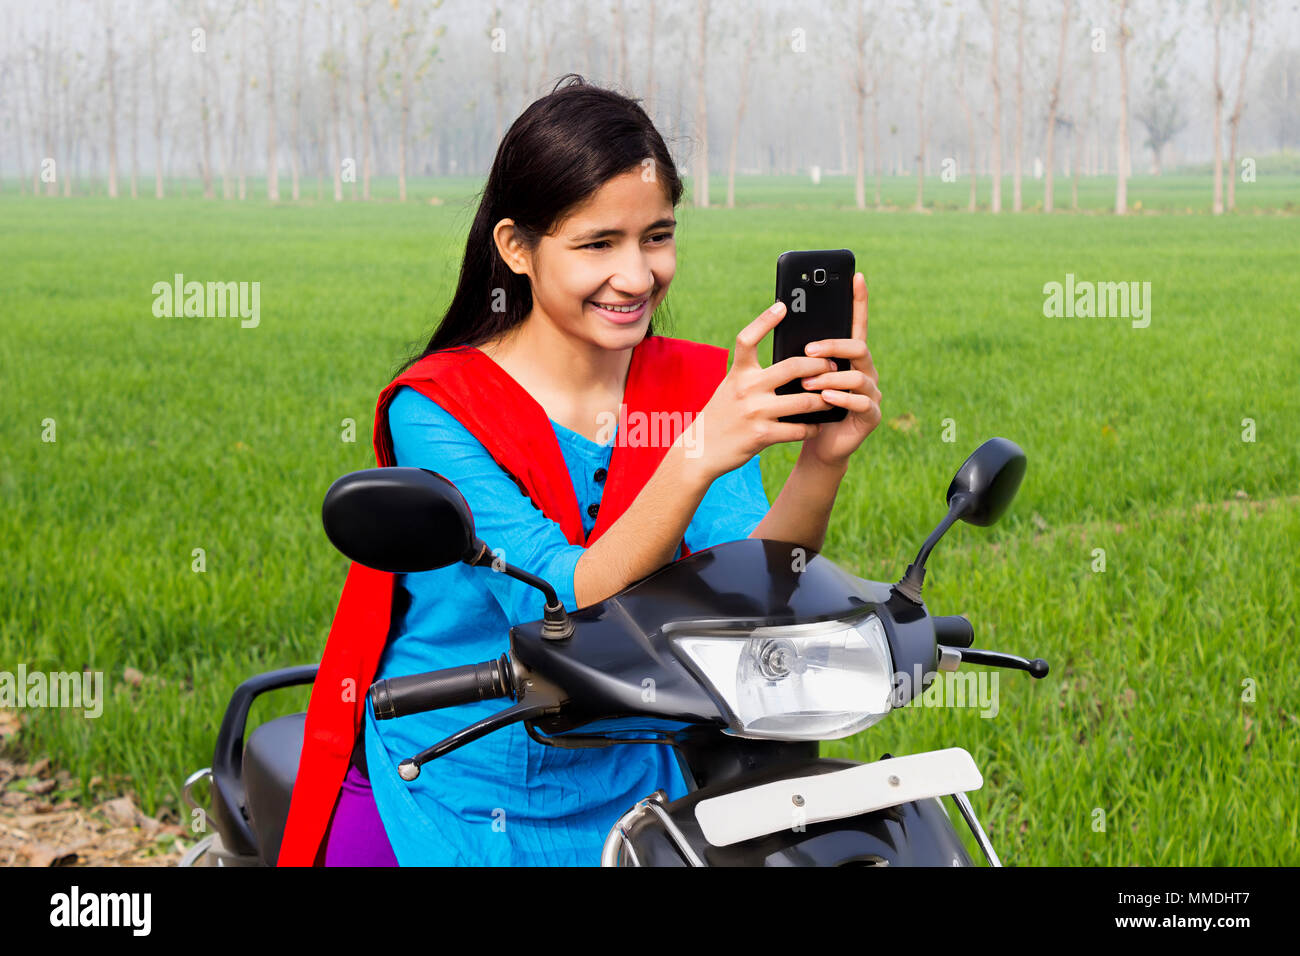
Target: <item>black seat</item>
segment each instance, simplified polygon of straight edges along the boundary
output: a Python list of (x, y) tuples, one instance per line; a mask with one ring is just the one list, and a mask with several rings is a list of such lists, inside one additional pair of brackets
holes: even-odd
[(275, 719), (259, 726), (248, 738), (243, 754), (242, 775), (249, 821), (255, 835), (260, 855), (267, 866), (276, 866), (300, 759), (304, 737), (305, 713), (297, 713)]

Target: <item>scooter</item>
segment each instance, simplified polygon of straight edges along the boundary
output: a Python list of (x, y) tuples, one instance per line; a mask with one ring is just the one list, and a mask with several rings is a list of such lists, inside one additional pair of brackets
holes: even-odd
[[(939, 673), (967, 664), (1024, 670), (1037, 679), (1048, 674), (1047, 661), (973, 648), (973, 627), (965, 616), (931, 615), (921, 595), (926, 562), (933, 547), (957, 520), (987, 527), (1004, 513), (1025, 474), (1026, 456), (1014, 442), (997, 437), (982, 444), (959, 468), (947, 492), (948, 511), (899, 581), (892, 585), (854, 577), (820, 554), (787, 542), (751, 538), (717, 545), (668, 564), (602, 602), (569, 613), (546, 581), (501, 561), (475, 534), (470, 508), (450, 480), (426, 469), (395, 467), (362, 470), (339, 478), (324, 497), (323, 520), (327, 536), (344, 555), (366, 566), (390, 572), (420, 572), (462, 561), (500, 571), (539, 589), (546, 596), (544, 619), (511, 627), (508, 651), (495, 660), (378, 681), (368, 690), (375, 717), (384, 720), (484, 699), (507, 698), (514, 703), (399, 763), (399, 776), (414, 781), (426, 763), (516, 721), (540, 744), (559, 747), (672, 746), (689, 792), (673, 802), (659, 789), (613, 820), (598, 863), (605, 866), (975, 866), (941, 798), (950, 796), (989, 866), (1002, 866), (966, 795), (984, 784), (971, 754), (959, 747), (863, 762), (819, 757), (819, 742), (857, 734), (924, 692)], [(213, 830), (186, 854), (180, 865), (261, 866), (276, 862), (302, 745), (304, 713), (265, 722), (244, 741), (249, 706), (263, 692), (312, 682), (315, 665), (260, 674), (236, 688), (220, 728), (212, 764), (185, 781), (185, 800), (198, 809), (191, 790), (201, 778), (211, 780), (209, 806), (201, 809)]]

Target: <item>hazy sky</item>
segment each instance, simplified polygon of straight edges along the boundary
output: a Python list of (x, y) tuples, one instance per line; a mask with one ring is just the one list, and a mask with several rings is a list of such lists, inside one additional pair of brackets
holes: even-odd
[[(410, 158), (412, 171), (484, 172), (497, 142), (497, 82), (504, 125), (567, 70), (643, 97), (666, 136), (690, 137), (695, 129), (700, 8), (696, 0), (656, 0), (651, 34), (651, 0), (504, 2), (494, 37), (491, 5), (478, 0), (447, 0), (436, 10), (429, 3), (353, 0), (206, 0), (0, 0), (6, 27), (1, 43), (0, 125), (5, 135), (1, 166), (10, 177), (52, 151), (86, 175), (103, 175), (108, 143), (108, 30), (112, 28), (118, 167), (129, 164), (133, 108), (140, 167), (151, 172), (155, 161), (154, 124), (161, 112), (163, 166), (169, 175), (198, 175), (206, 89), (213, 166), (243, 162), (250, 176), (266, 172), (268, 46), (273, 60), (278, 161), (282, 174), (296, 148), (310, 174), (327, 162), (334, 123), (338, 122), (342, 156), (358, 155), (363, 93), (371, 99), (377, 172), (392, 175), (398, 146), (399, 28), (412, 17)], [(707, 74), (710, 168), (724, 174), (748, 42), (754, 41), (737, 162), (741, 169), (838, 167), (855, 162), (854, 35), (858, 5), (847, 2), (713, 2), (709, 5)], [(924, 75), (929, 162), (969, 152), (958, 81), (975, 110), (979, 155), (991, 136), (989, 0), (867, 3), (869, 79), (879, 74), (880, 153), (910, 169), (919, 139), (917, 91)], [(1211, 153), (1213, 47), (1209, 0), (1134, 0), (1127, 16), (1130, 122), (1134, 172), (1145, 172), (1149, 156), (1136, 115), (1152, 98), (1174, 103), (1186, 125), (1168, 147), (1165, 162), (1204, 161)], [(1120, 106), (1115, 2), (1074, 0), (1060, 113), (1112, 159)], [(1285, 46), (1300, 50), (1300, 0), (1260, 2), (1248, 81), (1240, 153), (1268, 152), (1300, 135), (1295, 113), (1299, 55), (1292, 53), (1290, 75), (1281, 70)], [(1059, 47), (1061, 3), (1033, 0), (1026, 5), (1024, 136), (1026, 164), (1040, 154)], [(1017, 3), (1002, 0), (1000, 61), (1004, 154), (1009, 156), (1015, 105)], [(1226, 15), (1221, 42), (1225, 124), (1235, 102), (1245, 41), (1245, 16)], [(968, 41), (964, 74), (958, 78), (955, 40), (960, 27)], [(293, 140), (293, 95), (301, 87), (301, 128)], [(367, 70), (361, 62), (366, 23), (372, 37)], [(303, 10), (301, 65), (298, 69), (298, 23)]]

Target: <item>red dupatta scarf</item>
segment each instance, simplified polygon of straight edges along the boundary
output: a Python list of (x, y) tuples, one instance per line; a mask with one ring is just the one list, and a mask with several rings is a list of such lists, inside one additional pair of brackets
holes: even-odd
[[(633, 348), (617, 435), (600, 508), (591, 534), (584, 537), (581, 517), (568, 470), (547, 413), (511, 376), (479, 349), (470, 347), (435, 352), (416, 363), (384, 389), (377, 402), (373, 441), (379, 467), (396, 465), (386, 416), (389, 403), (401, 385), (411, 386), (447, 410), (477, 439), (546, 517), (558, 523), (571, 544), (589, 546), (629, 507), (685, 426), (706, 404), (726, 374), (728, 350), (687, 340), (650, 336)], [(278, 861), (280, 866), (311, 865), (323, 858), (324, 837), (365, 716), (365, 699), (389, 636), (395, 575), (353, 563), (347, 576), (313, 688), (306, 718), (303, 748)]]

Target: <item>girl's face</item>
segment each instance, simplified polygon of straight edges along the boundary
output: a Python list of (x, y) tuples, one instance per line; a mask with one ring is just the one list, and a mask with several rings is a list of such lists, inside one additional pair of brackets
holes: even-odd
[(543, 236), (531, 256), (518, 249), (516, 272), (525, 272), (530, 276), (533, 299), (533, 319), (547, 322), (565, 334), (607, 350), (625, 350), (641, 343), (654, 308), (661, 302), (675, 274), (676, 255), (673, 207), (662, 186), (653, 178), (646, 179), (638, 169), (610, 179), (583, 204), (572, 211), (550, 235)]

